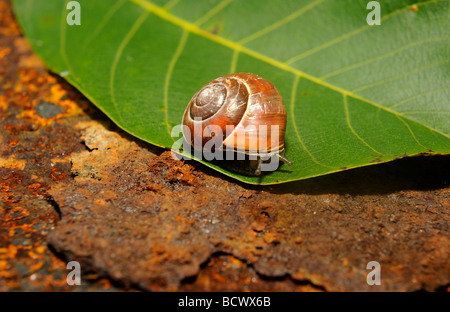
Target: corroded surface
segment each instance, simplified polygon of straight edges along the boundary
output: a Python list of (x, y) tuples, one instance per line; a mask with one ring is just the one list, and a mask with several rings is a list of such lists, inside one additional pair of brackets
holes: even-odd
[[(10, 2), (0, 1), (0, 196), (0, 291), (11, 290), (67, 290), (66, 277), (66, 264), (52, 253), (46, 243), (47, 236), (59, 220), (59, 216), (47, 192), (49, 188), (54, 182), (70, 179), (71, 173), (70, 154), (75, 151), (83, 150), (84, 147), (79, 140), (79, 134), (72, 126), (84, 119), (90, 119), (83, 110), (92, 111), (90, 104), (81, 95), (57, 78), (49, 74), (35, 55), (31, 52), (28, 44), (22, 37), (10, 11)], [(109, 288), (109, 282), (105, 280), (97, 283), (101, 289)], [(90, 289), (91, 285), (83, 285), (78, 289)]]
[(216, 253), (226, 253), (243, 260), (262, 276), (271, 277), (289, 276), (292, 280), (307, 282), (327, 290), (369, 290), (366, 281), (366, 264), (373, 259), (381, 263), (383, 271), (383, 284), (377, 289), (394, 290), (434, 289), (448, 282), (449, 264), (448, 207), (449, 190), (429, 191), (425, 197), (411, 206), (411, 198), (417, 199), (418, 191), (402, 191), (384, 195), (298, 194), (276, 194), (282, 187), (253, 190), (211, 174), (206, 174), (191, 164), (174, 160), (169, 151), (155, 157), (148, 150), (93, 122), (84, 126), (82, 138), (89, 150), (72, 154), (74, 181), (55, 184), (49, 192), (61, 207), (62, 219), (55, 230), (50, 233), (49, 241), (56, 249), (82, 261), (85, 266), (98, 268), (117, 280), (135, 284), (145, 289), (177, 289), (183, 280), (199, 273), (200, 266)]
[[(335, 290), (444, 290), (450, 281), (449, 248), (449, 217), (450, 197), (448, 156), (408, 159), (274, 187), (257, 187), (236, 183), (196, 163), (174, 161), (169, 152), (162, 152), (119, 131), (81, 95), (62, 80), (49, 74), (21, 36), (10, 10), (9, 1), (0, 1), (0, 290), (113, 290), (134, 288), (153, 290), (238, 290), (312, 291)], [(69, 259), (81, 261), (84, 283), (76, 287), (66, 285), (66, 263)], [(373, 260), (381, 263), (383, 285), (370, 287), (366, 285), (367, 263)]]

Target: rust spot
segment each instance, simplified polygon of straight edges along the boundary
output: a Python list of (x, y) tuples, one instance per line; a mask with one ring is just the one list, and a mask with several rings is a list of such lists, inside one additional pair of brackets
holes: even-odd
[(65, 179), (66, 177), (64, 171), (57, 167), (56, 167), (52, 169), (51, 170), (50, 176), (53, 181), (60, 181)]
[(222, 25), (222, 22), (219, 22), (219, 21), (215, 23), (212, 27), (210, 31), (211, 34), (216, 35), (219, 33)]

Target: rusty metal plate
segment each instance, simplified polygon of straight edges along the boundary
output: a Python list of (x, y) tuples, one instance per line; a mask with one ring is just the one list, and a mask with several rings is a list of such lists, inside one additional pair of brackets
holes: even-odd
[[(448, 222), (449, 190), (420, 192), (404, 190), (385, 194), (363, 194), (364, 179), (371, 179), (369, 172), (376, 173), (375, 169), (344, 174), (334, 177), (335, 181), (322, 179), (295, 184), (298, 194), (286, 192), (282, 186), (270, 188), (249, 188), (204, 171), (196, 164), (174, 160), (169, 151), (156, 156), (148, 149), (95, 122), (83, 125), (82, 139), (88, 150), (72, 154), (74, 181), (58, 183), (48, 191), (60, 206), (62, 218), (55, 230), (50, 233), (49, 241), (57, 250), (77, 259), (90, 268), (95, 268), (117, 280), (151, 290), (177, 290), (184, 279), (198, 275), (201, 265), (217, 253), (230, 254), (251, 266), (261, 276), (276, 278), (288, 276), (293, 280), (310, 283), (320, 289), (333, 290), (369, 290), (366, 280), (366, 264), (374, 259), (382, 265), (383, 282), (379, 290), (414, 290), (422, 288), (432, 290), (448, 282), (449, 270), (448, 258), (449, 252)], [(333, 185), (322, 188), (323, 194), (312, 194), (315, 187), (321, 187), (323, 181), (354, 192), (354, 195), (333, 193)], [(396, 169), (387, 165), (378, 169)]]

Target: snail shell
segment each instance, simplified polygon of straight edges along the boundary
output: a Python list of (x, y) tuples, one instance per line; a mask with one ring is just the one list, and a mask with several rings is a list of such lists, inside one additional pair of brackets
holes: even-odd
[[(284, 138), (286, 126), (286, 112), (281, 95), (271, 82), (254, 74), (244, 73), (237, 73), (217, 78), (204, 86), (193, 96), (184, 113), (182, 124), (189, 127), (191, 135), (187, 135), (183, 132), (185, 140), (195, 148), (194, 142), (202, 142), (202, 147), (215, 135), (210, 125), (219, 126), (222, 130), (223, 137), (221, 150), (260, 156), (277, 154), (283, 162), (292, 164), (283, 157), (284, 149)], [(277, 137), (273, 138), (271, 129), (274, 125), (278, 126)], [(233, 126), (234, 130), (230, 133), (225, 130), (227, 125)], [(267, 131), (260, 133), (261, 125), (267, 126)], [(205, 129), (211, 135), (204, 135)], [(202, 131), (193, 131), (200, 128)], [(256, 170), (256, 174), (261, 173)]]

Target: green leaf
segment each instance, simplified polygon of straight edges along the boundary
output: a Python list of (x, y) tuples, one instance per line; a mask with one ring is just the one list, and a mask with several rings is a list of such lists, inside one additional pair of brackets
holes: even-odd
[(124, 130), (150, 143), (164, 147), (171, 147), (174, 141), (170, 134), (172, 127), (180, 123), (184, 109), (194, 93), (214, 78), (234, 72), (252, 72), (272, 81), (283, 96), (288, 114), (285, 155), (295, 163), (292, 167), (282, 166), (278, 171), (259, 177), (251, 177), (234, 173), (206, 162), (207, 165), (241, 181), (256, 184), (274, 184), (322, 175), (346, 169), (384, 162), (406, 156), (421, 154), (446, 154), (450, 152), (449, 93), (449, 1), (415, 1), (401, 0), (381, 1), (381, 26), (369, 26), (366, 21), (368, 1), (346, 0), (265, 1), (261, 0), (160, 0), (151, 2), (147, 0), (79, 0), (81, 7), (81, 25), (67, 26), (67, 0), (14, 0), (15, 11), (26, 36), (50, 69), (58, 73), (75, 86)]

